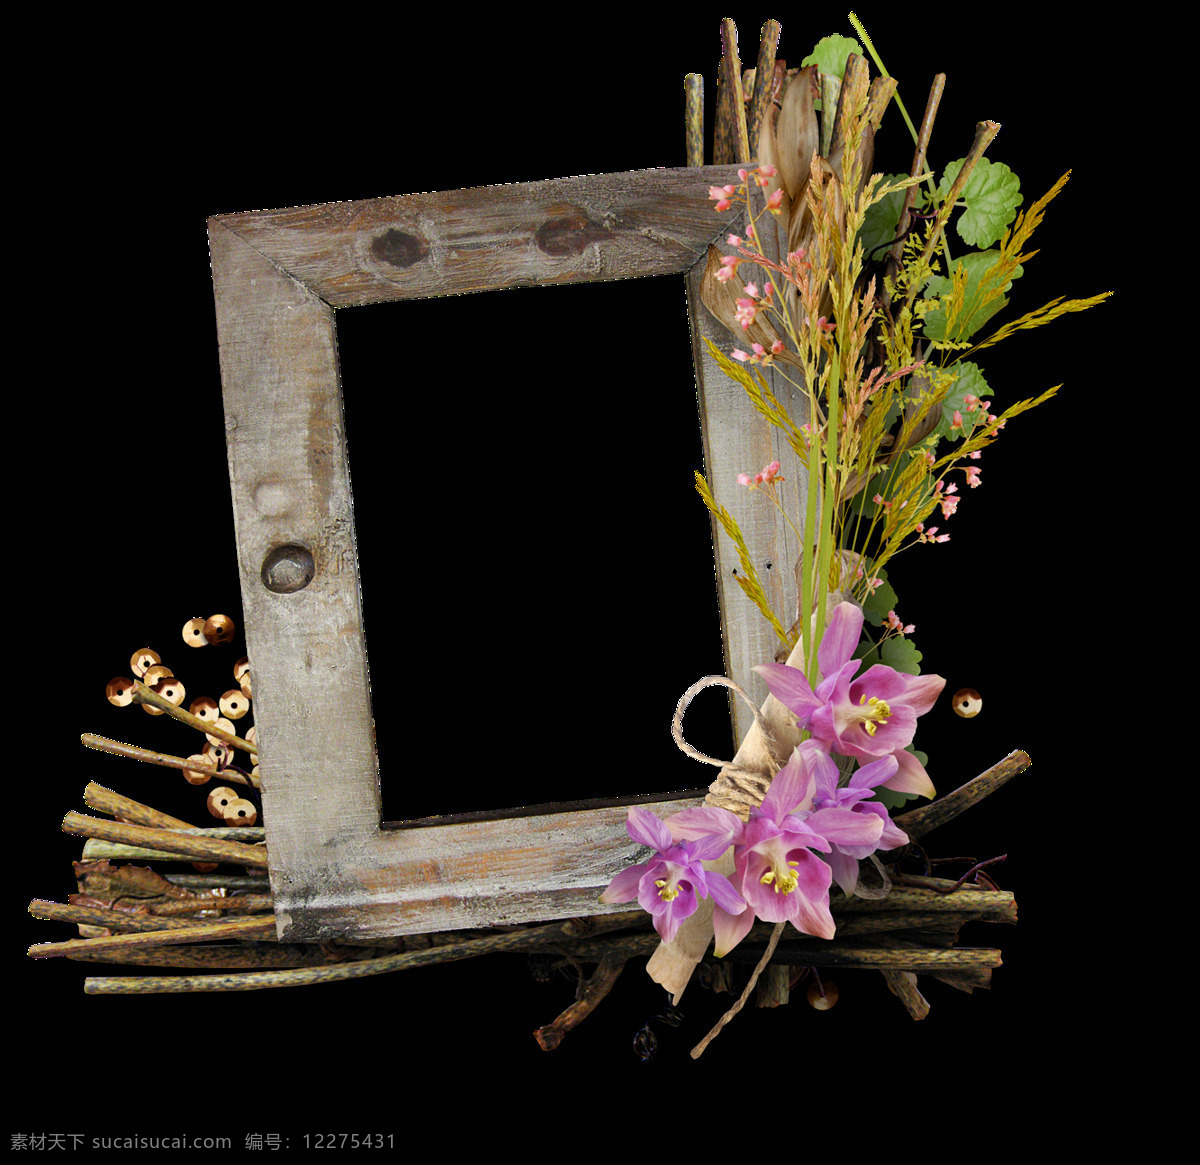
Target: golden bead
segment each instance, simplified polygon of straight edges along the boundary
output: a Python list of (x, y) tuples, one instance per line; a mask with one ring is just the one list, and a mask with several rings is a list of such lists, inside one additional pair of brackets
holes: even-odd
[(216, 763), (214, 759), (203, 754), (194, 754), (185, 759), (195, 764), (196, 768), (183, 770), (184, 776), (188, 783), (194, 785), (201, 785), (206, 783), (215, 775)]
[(210, 814), (219, 819), (223, 819), (228, 805), (239, 800), (237, 792), (230, 787), (219, 787), (210, 791), (207, 800), (207, 807)]
[(229, 616), (219, 614), (211, 616), (204, 624), (204, 638), (208, 644), (222, 644), (230, 641), (234, 636), (236, 628), (233, 620)]
[(227, 691), (221, 696), (219, 706), (222, 715), (232, 721), (240, 719), (246, 715), (249, 710), (250, 701), (240, 688)]
[(810, 984), (807, 991), (807, 999), (810, 1005), (819, 1010), (828, 1010), (836, 1004), (838, 997), (838, 989), (835, 983), (827, 979), (820, 984), (815, 981)]
[(194, 699), (189, 707), (190, 714), (209, 722), (215, 722), (219, 719), (220, 713), (218, 702), (211, 697), (205, 696)]
[(952, 703), (955, 713), (964, 718), (972, 718), (980, 712), (982, 707), (982, 700), (978, 692), (969, 688), (964, 688), (955, 693)]
[(129, 705), (133, 700), (133, 681), (124, 677), (116, 677), (109, 681), (106, 687), (106, 697), (110, 703), (120, 707)]
[(148, 668), (161, 662), (159, 654), (149, 647), (141, 648), (131, 656), (130, 667), (135, 677), (140, 678), (144, 677)]
[(196, 648), (205, 646), (207, 642), (204, 632), (206, 622), (205, 618), (194, 618), (187, 621), (183, 626), (182, 635), (184, 642), (190, 646)]
[[(227, 733), (232, 735), (236, 735), (234, 727), (231, 721), (223, 717), (220, 717), (213, 721), (214, 726)], [(213, 746), (226, 744), (220, 738), (206, 732), (206, 738)]]
[(151, 690), (164, 697), (176, 706), (180, 706), (186, 696), (186, 690), (183, 684), (176, 677), (169, 675), (163, 677), (151, 686)]
[(257, 810), (253, 802), (238, 797), (224, 806), (223, 819), (227, 826), (253, 826), (257, 820)]

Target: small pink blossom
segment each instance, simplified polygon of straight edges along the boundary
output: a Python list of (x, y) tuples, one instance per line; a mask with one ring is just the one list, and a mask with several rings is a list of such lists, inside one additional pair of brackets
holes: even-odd
[(730, 196), (736, 193), (736, 188), (732, 185), (726, 185), (722, 187), (712, 186), (710, 188), (709, 198), (716, 201), (716, 211), (722, 211), (728, 209), (731, 204)]
[(740, 298), (736, 300), (737, 307), (735, 318), (745, 331), (753, 323), (759, 309), (754, 299), (748, 298)]
[(967, 406), (968, 412), (974, 412), (984, 402), (979, 398), (970, 393), (964, 395), (964, 402)]
[(962, 413), (958, 410), (954, 410), (951, 426), (951, 430), (963, 431), (963, 418)]
[(980, 483), (979, 477), (981, 472), (979, 468), (973, 466), (971, 467), (964, 467), (964, 471), (966, 475), (967, 484), (972, 488), (976, 488)]
[(746, 485), (753, 489), (765, 484), (771, 484), (777, 481), (785, 481), (780, 475), (780, 461), (775, 460), (752, 477), (746, 474), (738, 474), (738, 484)]
[(766, 200), (766, 209), (771, 213), (777, 215), (781, 213), (781, 207), (783, 191), (781, 186)]
[(894, 610), (889, 610), (885, 623), (889, 627), (893, 630), (901, 634), (909, 634), (916, 630), (914, 624), (902, 625)]

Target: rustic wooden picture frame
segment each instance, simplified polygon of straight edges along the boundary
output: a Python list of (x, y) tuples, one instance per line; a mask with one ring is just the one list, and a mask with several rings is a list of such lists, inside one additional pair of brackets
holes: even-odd
[[(680, 274), (686, 286), (707, 477), (719, 502), (736, 515), (778, 613), (795, 613), (794, 536), (768, 506), (750, 506), (735, 477), (780, 455), (780, 433), (753, 409), (741, 388), (718, 371), (703, 342), (706, 336), (727, 350), (732, 338), (699, 303), (699, 289), (710, 247), (736, 226), (704, 199), (710, 185), (738, 182), (733, 165), (653, 170), (214, 216), (208, 223), (244, 624), (252, 670), (272, 891), (280, 939), (355, 939), (603, 913), (597, 897), (615, 873), (640, 852), (625, 830), (628, 801), (473, 814), (397, 826), (383, 823), (337, 355), (335, 311), (367, 304), (524, 286)], [(735, 582), (736, 559), (713, 537), (727, 674), (761, 700), (767, 694), (751, 667), (775, 656), (778, 640)], [(646, 791), (663, 815), (698, 801)], [(730, 699), (739, 740), (752, 722), (751, 710)], [(792, 400), (789, 384), (772, 385), (786, 405)]]

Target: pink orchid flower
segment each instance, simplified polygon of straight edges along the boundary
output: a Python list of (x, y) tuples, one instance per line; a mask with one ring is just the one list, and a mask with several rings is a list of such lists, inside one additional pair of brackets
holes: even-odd
[(822, 679), (814, 692), (802, 671), (784, 664), (763, 664), (755, 668), (776, 698), (797, 715), (798, 726), (809, 731), (825, 750), (867, 761), (898, 752), (912, 742), (918, 717), (932, 707), (946, 682), (938, 675), (910, 676), (878, 663), (857, 677), (860, 661), (854, 658), (864, 621), (861, 609), (845, 601), (835, 608), (817, 652)]

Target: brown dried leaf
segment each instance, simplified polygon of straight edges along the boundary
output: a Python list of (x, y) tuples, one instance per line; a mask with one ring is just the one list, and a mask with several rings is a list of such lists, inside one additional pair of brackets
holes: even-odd
[(788, 85), (775, 128), (775, 136), (780, 168), (786, 190), (793, 204), (802, 196), (802, 189), (808, 180), (810, 163), (813, 153), (820, 148), (819, 128), (813, 104), (813, 82), (816, 72), (816, 65), (810, 65), (798, 73)]
[[(748, 329), (744, 329), (736, 317), (737, 308), (736, 299), (745, 297), (745, 285), (736, 270), (726, 282), (718, 279), (717, 274), (721, 269), (721, 253), (715, 245), (709, 244), (706, 268), (700, 288), (701, 301), (717, 320), (735, 335), (745, 336), (749, 344), (757, 343), (769, 350), (781, 337), (764, 313), (760, 312)], [(774, 359), (802, 368), (797, 357), (785, 347)]]

